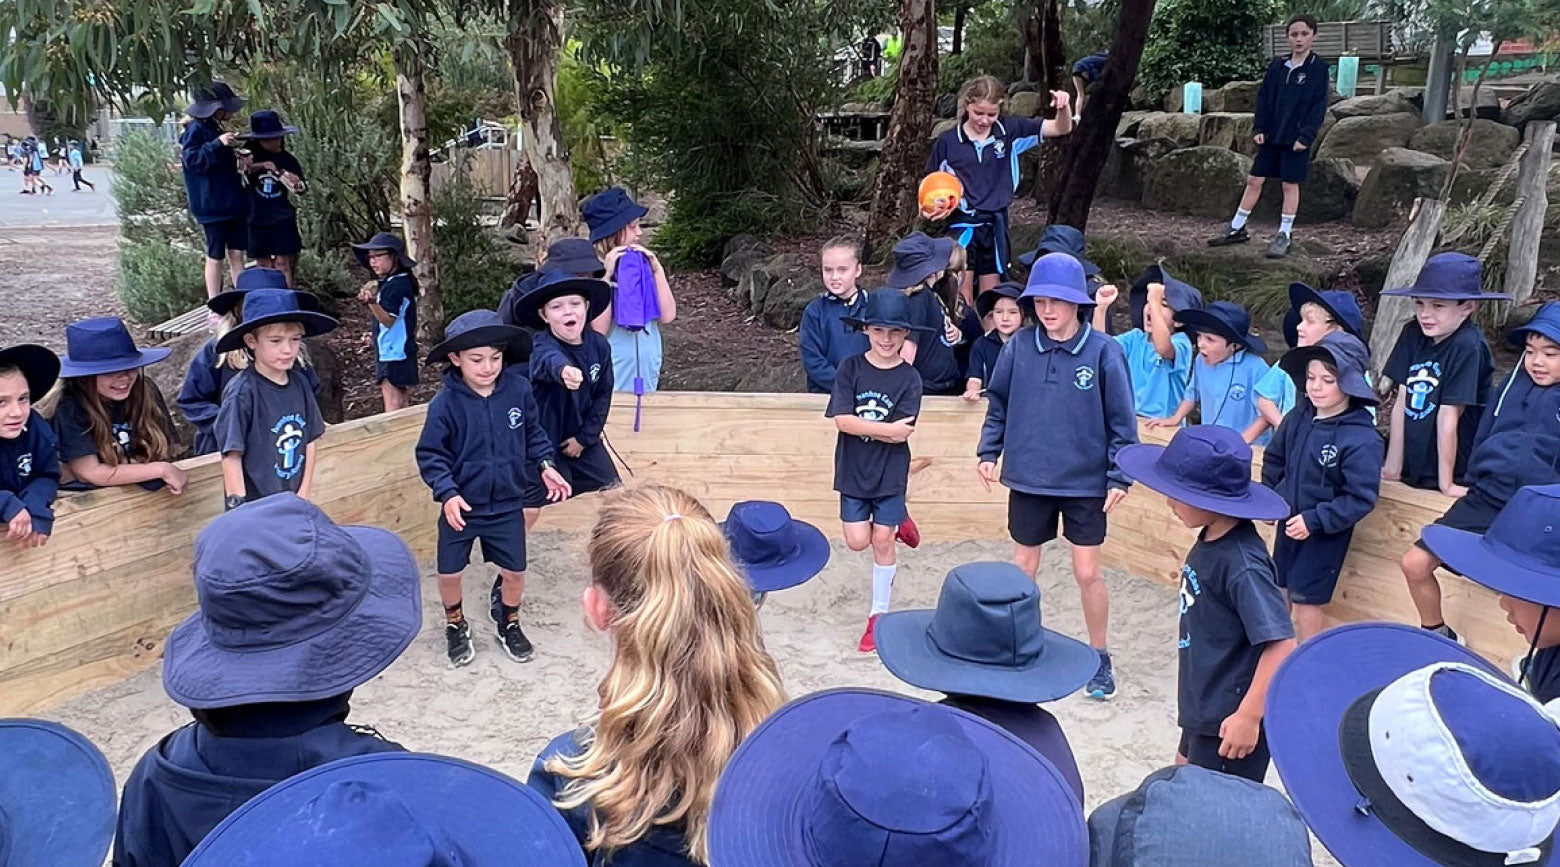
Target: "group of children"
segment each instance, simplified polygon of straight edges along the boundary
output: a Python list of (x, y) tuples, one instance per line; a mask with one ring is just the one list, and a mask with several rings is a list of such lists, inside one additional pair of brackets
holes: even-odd
[[(39, 194), (52, 196), (54, 189), (46, 180), (45, 170), (50, 167), (48, 146), (36, 136), (28, 136), (21, 139), (11, 139), (7, 144), (7, 157), (11, 167), (21, 167), (23, 183), (19, 193), (25, 195)], [(55, 176), (62, 175), (67, 168), (71, 172), (74, 192), (80, 192), (84, 186), (95, 193), (95, 185), (82, 175), (85, 161), (81, 142), (73, 139), (63, 145), (56, 139), (57, 159), (53, 165)]]

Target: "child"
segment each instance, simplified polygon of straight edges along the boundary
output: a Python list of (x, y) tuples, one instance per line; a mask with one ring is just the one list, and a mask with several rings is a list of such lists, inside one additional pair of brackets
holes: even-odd
[[(1303, 283), (1295, 282), (1288, 287), (1292, 307), (1282, 323), (1289, 349), (1314, 346), (1327, 334), (1343, 332), (1365, 342), (1363, 315), (1352, 293), (1344, 290), (1318, 291)], [(1265, 433), (1278, 427), (1283, 418), (1295, 407), (1298, 393), (1303, 390), (1303, 377), (1299, 384), (1279, 365), (1274, 365), (1256, 384), (1258, 418), (1245, 430), (1244, 439), (1253, 443)]]
[(535, 286), (546, 273), (561, 272), (572, 276), (601, 279), (605, 271), (605, 266), (597, 256), (589, 241), (579, 238), (564, 238), (554, 242), (547, 247), (544, 259), (537, 268), (519, 278), (504, 295), (499, 303), (498, 312), (504, 324), (526, 327), (520, 320), (517, 306), (520, 300), (534, 290)]
[(1350, 333), (1327, 333), (1313, 346), (1297, 348), (1285, 355), (1279, 364), (1307, 397), (1285, 418), (1265, 452), (1261, 481), (1281, 494), (1292, 514), (1276, 534), (1273, 553), (1278, 585), (1288, 593), (1299, 641), (1304, 642), (1325, 628), (1322, 607), (1330, 602), (1356, 525), (1374, 508), (1380, 489), (1379, 470), (1385, 446), (1366, 408), (1376, 403), (1376, 395), (1365, 379), (1369, 349)]
[(68, 161), (74, 184), (73, 191), (79, 192), (84, 184), (86, 186), (95, 193), (95, 185), (83, 177), (82, 173), (84, 166), (84, 162), (80, 142), (73, 140), (69, 142)]
[[(1198, 352), (1188, 394), (1171, 417), (1147, 420), (1149, 428), (1181, 426), (1194, 408), (1201, 407), (1201, 423), (1231, 428), (1238, 433), (1244, 433), (1257, 417), (1254, 386), (1270, 368), (1263, 358), (1267, 348), (1261, 338), (1250, 333), (1250, 319), (1244, 308), (1232, 302), (1218, 301), (1203, 309), (1188, 309), (1175, 313), (1175, 321), (1195, 333)], [(1272, 434), (1264, 433), (1253, 444), (1266, 445)]]
[(865, 353), (868, 341), (859, 331), (844, 324), (845, 318), (859, 318), (867, 295), (856, 286), (861, 273), (858, 244), (853, 238), (838, 236), (826, 242), (821, 251), (821, 269), (825, 292), (808, 303), (803, 312), (799, 332), (800, 353), (809, 392), (831, 394), (837, 368), (845, 358)]
[(24, 174), (30, 174), (32, 192), (36, 194), (40, 187), (43, 194), (52, 196), (53, 187), (47, 183), (43, 173), (47, 154), (46, 145), (30, 136), (28, 141), (31, 146), (26, 156), (27, 162), (27, 168)]
[[(256, 267), (247, 269), (239, 274), (234, 289), (219, 294), (207, 302), (208, 309), (220, 317), (216, 335), (203, 344), (191, 361), (175, 402), (194, 429), (194, 453), (198, 455), (217, 452), (217, 443), (214, 428), (224, 389), (239, 372), (249, 366), (250, 356), (247, 350), (241, 349), (219, 354), (216, 348), (217, 341), (242, 320), (243, 299), (248, 293), (257, 289), (287, 290), (287, 280), (280, 270)], [(299, 354), (297, 370), (306, 381), (310, 391), (317, 394), (319, 386), (318, 376), (307, 364), (306, 351)], [(302, 310), (318, 310), (318, 300), (310, 293), (300, 291), (298, 301)]]
[[(1526, 325), (1513, 329), (1508, 339), (1512, 344), (1526, 347), (1520, 364), (1501, 387), (1494, 407), (1484, 414), (1473, 439), (1466, 477), (1467, 488), (1434, 524), (1475, 533), (1487, 532), (1496, 516), (1521, 486), (1560, 484), (1560, 432), (1555, 431), (1555, 421), (1560, 415), (1560, 304), (1553, 302), (1543, 305)], [(1440, 586), (1434, 574), (1440, 562), (1420, 541), (1407, 551), (1400, 562), (1422, 625), (1458, 641), (1457, 633), (1444, 623)]]
[(893, 250), (894, 265), (885, 281), (887, 289), (900, 291), (907, 299), (908, 321), (915, 326), (902, 348), (902, 357), (920, 374), (925, 395), (960, 395), (960, 371), (953, 348), (961, 340), (961, 334), (946, 308), (944, 301), (931, 289), (944, 275), (956, 245), (950, 238), (933, 239), (917, 231), (896, 244)]
[(179, 864), (227, 815), (278, 782), (335, 759), (402, 750), (369, 728), (347, 724), (352, 691), (387, 669), (415, 638), (421, 626), (418, 567), (409, 549), (393, 532), (375, 527), (335, 525), (317, 506), (285, 492), (219, 516), (202, 530), (195, 544), (194, 581), (199, 610), (174, 629), (166, 641), (162, 677), (168, 698), (189, 709), (195, 721), (168, 734), (141, 757), (124, 785), (112, 864), (133, 867)]
[(591, 724), (555, 737), (535, 760), (527, 783), (557, 806), (594, 864), (692, 866), (711, 863), (707, 831), (717, 778), (738, 744), (785, 700), (776, 666), (762, 646), (757, 615), (746, 584), (714, 519), (696, 499), (677, 489), (647, 484), (618, 493), (604, 503), (587, 547), (591, 578), (582, 600), (587, 621), (607, 636), (613, 659), (597, 690), (601, 702)]
[(937, 136), (927, 160), (925, 172), (946, 171), (960, 179), (964, 193), (961, 200), (925, 217), (937, 221), (952, 218), (946, 229), (969, 254), (969, 268), (960, 293), (967, 300), (992, 287), (1006, 278), (1009, 261), (1008, 210), (1020, 181), (1019, 158), (1023, 153), (1039, 147), (1044, 137), (1068, 135), (1074, 128), (1069, 95), (1064, 91), (1052, 91), (1049, 98), (1057, 116), (1053, 120), (1000, 115), (1007, 91), (1001, 82), (990, 76), (981, 76), (965, 82), (958, 97), (959, 125)]
[(634, 202), (623, 189), (614, 186), (586, 200), (581, 212), (589, 228), (590, 239), (605, 267), (605, 279), (614, 286), (610, 306), (595, 317), (591, 327), (608, 338), (612, 349), (615, 389), (641, 394), (657, 390), (663, 358), (663, 347), (660, 326), (674, 322), (678, 309), (663, 267), (654, 253), (639, 243), (644, 234), (639, 221), (649, 210)]
[(52, 533), (54, 517), (52, 507), (60, 478), (57, 440), (52, 429), (32, 407), (34, 396), (41, 398), (53, 387), (60, 371), (60, 361), (53, 353), (41, 346), (23, 344), (0, 350), (0, 522), (5, 523), (5, 539), (26, 548), (44, 546)]
[(181, 137), (181, 162), (190, 213), (201, 226), (205, 237), (204, 277), (207, 297), (214, 297), (222, 288), (222, 264), (225, 257), (233, 277), (243, 270), (247, 245), (247, 218), (249, 208), (234, 146), (238, 139), (237, 133), (223, 131), (222, 124), (246, 103), (226, 83), (217, 81), (195, 92), (195, 100), (185, 111), (190, 118)]
[(1017, 283), (1003, 283), (982, 293), (976, 300), (977, 312), (983, 322), (989, 316), (993, 325), (992, 330), (975, 341), (971, 349), (966, 375), (966, 384), (963, 399), (969, 402), (978, 402), (984, 395), (1003, 347), (1024, 324), (1024, 316), (1018, 300), (1024, 289)]
[(730, 546), (733, 560), (747, 578), (756, 608), (761, 608), (769, 593), (799, 585), (817, 575), (827, 565), (830, 555), (830, 546), (824, 533), (813, 525), (794, 519), (782, 504), (766, 501), (745, 501), (734, 504), (721, 528)]
[(173, 494), (182, 493), (187, 473), (172, 463), (180, 449), (162, 393), (142, 375), (142, 367), (165, 360), (172, 350), (165, 348), (139, 349), (121, 320), (104, 316), (75, 323), (66, 327), (67, 354), (61, 361), (62, 390), (50, 422), (59, 440), (59, 453), (70, 480), (80, 487), (102, 487), (137, 484), (150, 491), (166, 487)]
[(419, 286), (412, 270), (416, 263), (406, 254), (404, 242), (392, 233), (378, 233), (366, 243), (353, 245), (354, 255), (375, 277), (378, 286), (365, 285), (358, 294), (358, 299), (375, 319), (376, 375), (386, 413), (408, 406), (408, 389), (418, 384), (417, 346), (416, 342)]
[(240, 160), (248, 178), (249, 194), (249, 253), (261, 267), (275, 267), (285, 275), (288, 288), (294, 286), (294, 266), (302, 246), (297, 224), (296, 213), (288, 194), (302, 195), (307, 191), (300, 162), (284, 146), (284, 137), (298, 133), (298, 127), (284, 125), (276, 111), (263, 110), (250, 114), (250, 131), (239, 136), (258, 145), (258, 151)]
[(1251, 449), (1235, 430), (1205, 424), (1178, 431), (1167, 446), (1135, 445), (1122, 450), (1119, 463), (1129, 476), (1166, 496), (1173, 512), (1184, 525), (1201, 531), (1181, 570), (1178, 725), (1183, 730), (1176, 760), (1262, 783), (1270, 759), (1263, 731), (1264, 702), (1273, 673), (1295, 646), (1294, 633), (1267, 549), (1252, 521), (1284, 519), (1290, 510), (1278, 493), (1251, 481)]
[(447, 327), (445, 340), (430, 352), (428, 362), (447, 361), (443, 389), (432, 399), (415, 451), (420, 474), (443, 509), (438, 525), (437, 567), (439, 592), (445, 612), (447, 654), (452, 666), (465, 666), (475, 657), (470, 627), (463, 612), (461, 576), (469, 561), (473, 542), (480, 540), (484, 559), (500, 568), (501, 606), (495, 625), (498, 643), (515, 662), (530, 661), (534, 649), (517, 621), (527, 566), (524, 519), (521, 513), (529, 472), (534, 467), (549, 499), (556, 502), (568, 497), (569, 486), (553, 467), (554, 448), (545, 431), (523, 366), (529, 357), (531, 338), (522, 328), (502, 324), (494, 311), (475, 310), (460, 315)]
[[(1129, 300), (1129, 311), (1133, 326), (1132, 330), (1114, 337), (1124, 351), (1134, 387), (1135, 414), (1150, 420), (1175, 414), (1182, 402), (1191, 378), (1193, 351), (1191, 339), (1175, 325), (1174, 318), (1179, 312), (1202, 309), (1202, 295), (1197, 289), (1173, 277), (1160, 265), (1150, 265), (1133, 284)], [(1097, 292), (1093, 327), (1103, 333), (1102, 325), (1108, 322), (1109, 307), (1120, 295), (1114, 286), (1104, 286)]]
[(1089, 641), (1098, 654), (1097, 670), (1085, 689), (1090, 697), (1109, 701), (1117, 690), (1107, 643), (1109, 596), (1101, 571), (1100, 549), (1107, 532), (1107, 515), (1126, 494), (1131, 483), (1116, 464), (1119, 451), (1138, 440), (1130, 381), (1121, 347), (1080, 320), (1079, 310), (1089, 304), (1082, 265), (1068, 254), (1052, 253), (1037, 259), (1023, 297), (1039, 324), (1020, 331), (1000, 356), (987, 389), (988, 405), (977, 450), (979, 478), (986, 489), (999, 480), (997, 461), (1003, 457), (1000, 482), (1008, 488), (1008, 530), (1015, 543), (1014, 562), (1032, 579), (1036, 576), (1043, 546), (1056, 537), (1059, 522), (1071, 546), (1074, 577), (1078, 584)]
[(902, 355), (907, 335), (919, 326), (912, 323), (908, 300), (901, 292), (885, 290), (870, 294), (861, 316), (845, 322), (864, 331), (870, 346), (864, 355), (848, 357), (840, 365), (825, 416), (834, 419), (838, 433), (835, 454), (834, 488), (840, 495), (840, 512), (845, 543), (853, 551), (873, 550), (872, 599), (867, 625), (857, 647), (862, 652), (874, 651), (873, 625), (888, 609), (896, 569), (895, 528), (908, 520), (906, 500), (910, 462), (909, 441), (922, 400), (921, 377)]
[(1382, 471), (1382, 479), (1399, 480), (1413, 487), (1438, 491), (1449, 496), (1463, 496), (1468, 458), (1488, 395), (1493, 367), (1492, 353), (1472, 317), (1479, 301), (1506, 299), (1510, 296), (1483, 292), (1480, 261), (1462, 253), (1442, 253), (1430, 258), (1412, 287), (1383, 291), (1384, 296), (1407, 296), (1414, 299), (1415, 319), (1405, 324), (1383, 371), (1397, 385), (1397, 398), (1392, 409), (1387, 455)]
[(337, 320), (302, 306), (299, 293), (285, 290), (255, 290), (245, 300), (242, 322), (217, 341), (216, 352), (224, 353), (247, 348), (253, 363), (235, 376), (224, 389), (214, 429), (222, 464), (225, 509), (232, 509), (243, 503), (288, 490), (306, 499), (311, 490), (316, 441), (325, 427), (314, 395), (305, 378), (292, 372), (306, 336), (317, 336), (334, 330)]
[(1071, 66), (1071, 77), (1076, 95), (1076, 108), (1072, 117), (1075, 123), (1080, 120), (1088, 98), (1101, 80), (1108, 58), (1108, 51), (1098, 51), (1079, 59)]
[(912, 686), (946, 694), (941, 702), (993, 722), (1031, 746), (1059, 770), (1081, 806), (1084, 802), (1083, 784), (1073, 752), (1057, 719), (1038, 705), (1063, 698), (1083, 688), (1098, 668), (1098, 656), (1088, 645), (1043, 627), (1040, 589), (1018, 567), (1007, 563), (974, 563), (957, 567), (946, 575), (935, 610), (892, 611), (879, 620), (875, 632), (880, 660), (891, 673)]
[(7, 855), (7, 864), (61, 867), (103, 864), (112, 838), (115, 819), (115, 776), (102, 752), (84, 736), (58, 723), (37, 719), (0, 719), (0, 815), (6, 819), (0, 830), (0, 851)]

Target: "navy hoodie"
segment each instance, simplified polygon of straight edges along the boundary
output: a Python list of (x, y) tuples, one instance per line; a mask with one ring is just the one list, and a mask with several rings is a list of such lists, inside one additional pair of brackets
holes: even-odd
[(441, 503), (457, 495), (464, 497), (475, 515), (493, 515), (521, 509), (528, 471), (542, 461), (554, 458), (554, 446), (548, 439), (529, 383), (520, 369), (511, 367), (503, 369), (490, 396), (481, 397), (466, 384), (458, 369), (449, 369), (444, 376), (444, 388), (431, 400), (415, 452), (421, 476), (433, 492), (434, 499)]
[(799, 331), (800, 352), (809, 392), (828, 394), (832, 392), (838, 366), (845, 358), (866, 353), (869, 348), (869, 341), (863, 332), (843, 322), (846, 317), (858, 317), (863, 313), (868, 292), (859, 289), (850, 304), (827, 292), (811, 301), (804, 310)]
[(1535, 384), (1520, 364), (1497, 391), (1493, 405), (1483, 416), (1474, 439), (1468, 463), (1466, 484), (1471, 488), (1477, 488), (1494, 502), (1503, 504), (1509, 501), (1519, 487), (1560, 483), (1560, 403), (1560, 385), (1542, 387)]
[[(227, 385), (240, 371), (225, 364), (217, 366), (216, 338), (212, 338), (204, 344), (191, 361), (175, 402), (194, 429), (194, 455), (217, 452), (218, 445), (214, 430), (223, 391)], [(315, 372), (300, 363), (295, 369), (303, 378), (311, 393), (318, 394), (320, 382)]]
[(51, 427), (36, 411), (30, 411), (24, 431), (15, 439), (0, 439), (0, 523), (9, 522), (25, 509), (31, 517), (34, 532), (48, 535), (52, 533), (54, 519), (52, 504), (56, 496), (60, 477), (57, 439)]
[(222, 131), (216, 120), (210, 118), (191, 120), (186, 126), (181, 139), (182, 166), (190, 213), (202, 224), (247, 219), (249, 205), (238, 169), (235, 149), (219, 142)]
[(987, 387), (988, 406), (977, 452), (982, 461), (994, 462), (1002, 456), (1001, 483), (1010, 489), (1030, 494), (1063, 497), (1102, 497), (1109, 488), (1127, 489), (1131, 482), (1115, 463), (1120, 448), (1138, 441), (1132, 387), (1123, 352), (1115, 340), (1095, 331), (1085, 322), (1065, 345), (1051, 340), (1038, 325), (1019, 330), (1003, 347)]
[[(541, 413), (543, 425), (555, 446), (572, 437), (587, 449), (600, 442), (611, 404), (614, 381), (611, 348), (608, 340), (587, 326), (582, 333), (582, 343), (576, 346), (561, 341), (548, 330), (540, 330), (535, 335), (530, 367), (531, 379)], [(573, 366), (582, 372), (585, 380), (578, 389), (570, 390), (562, 384), (561, 373), (564, 368)]]
[(1385, 445), (1367, 409), (1358, 405), (1330, 418), (1318, 419), (1313, 405), (1302, 397), (1298, 406), (1285, 416), (1263, 456), (1262, 483), (1276, 490), (1290, 506), (1291, 515), (1299, 514), (1313, 533), (1337, 534), (1351, 529), (1373, 510), (1378, 497)]
[(1328, 105), (1330, 93), (1329, 68), (1326, 62), (1312, 52), (1298, 68), (1289, 68), (1289, 55), (1276, 57), (1269, 66), (1259, 89), (1253, 129), (1253, 134), (1264, 134), (1266, 145), (1292, 146), (1296, 141), (1310, 148), (1319, 133)]

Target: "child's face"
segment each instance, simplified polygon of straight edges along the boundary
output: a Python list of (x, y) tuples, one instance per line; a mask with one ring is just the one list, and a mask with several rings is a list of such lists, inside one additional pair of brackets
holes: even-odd
[(1560, 380), (1560, 345), (1542, 335), (1529, 333), (1526, 338), (1526, 352), (1523, 358), (1523, 367), (1536, 385), (1543, 387), (1553, 385)]
[(1348, 404), (1348, 396), (1343, 393), (1339, 385), (1337, 373), (1320, 360), (1313, 360), (1308, 363), (1306, 377), (1306, 394), (1318, 411), (1325, 414), (1341, 409)]
[(1069, 328), (1071, 323), (1077, 323), (1078, 304), (1051, 298), (1034, 298), (1035, 316), (1050, 335), (1065, 333)]
[(1313, 302), (1307, 302), (1300, 308), (1300, 321), (1297, 327), (1298, 346), (1305, 347), (1316, 345), (1326, 334), (1341, 330), (1339, 326), (1320, 305)]
[(632, 244), (637, 244), (643, 236), (643, 230), (639, 219), (635, 219), (619, 232), (619, 246), (626, 246)]
[(977, 100), (966, 103), (965, 108), (968, 126), (981, 138), (987, 136), (1000, 114), (1000, 104), (985, 100)]
[(16, 439), (23, 433), (30, 409), (31, 401), (27, 380), (21, 372), (13, 369), (0, 374), (0, 439)]
[(1475, 301), (1460, 301), (1456, 302), (1433, 299), (1415, 298), (1414, 302), (1416, 319), (1425, 335), (1436, 340), (1446, 337), (1454, 332), (1471, 316), (1475, 309)]
[(587, 301), (583, 296), (569, 294), (550, 299), (543, 307), (540, 314), (555, 336), (571, 344), (578, 343), (586, 323), (588, 311)]
[(244, 336), (244, 342), (254, 355), (257, 365), (274, 370), (290, 370), (301, 351), (304, 333), (303, 325), (293, 322), (282, 322), (262, 326)]
[(1315, 32), (1304, 21), (1298, 21), (1288, 26), (1287, 35), (1292, 52), (1296, 53), (1309, 51), (1315, 38)]
[(117, 402), (127, 400), (134, 385), (140, 375), (139, 369), (97, 375), (94, 378), (96, 391), (100, 397), (108, 401)]
[(390, 250), (369, 250), (367, 256), (369, 265), (374, 274), (380, 277), (388, 276), (395, 271), (397, 263), (396, 253)]
[(1166, 497), (1174, 515), (1188, 528), (1199, 529), (1208, 526), (1219, 516), (1214, 513), (1187, 504), (1173, 498)]
[(845, 248), (835, 248), (823, 251), (821, 258), (821, 273), (827, 292), (840, 298), (855, 293), (857, 280), (861, 274), (862, 268), (853, 251)]
[(449, 354), (449, 359), (452, 365), (459, 369), (465, 382), (474, 388), (487, 388), (493, 386), (503, 369), (503, 351), (501, 347), (479, 347)]
[(1503, 595), (1499, 597), (1500, 607), (1506, 612), (1508, 622), (1512, 624), (1516, 631), (1530, 642), (1535, 641), (1535, 632), (1538, 646), (1542, 648), (1560, 645), (1560, 611), (1552, 610), (1544, 618), (1543, 630), (1539, 633), (1539, 622), (1543, 607), (1535, 603)]
[(256, 141), (260, 148), (268, 152), (274, 153), (282, 150), (283, 142), (282, 138), (273, 138), (271, 139), (260, 139)]
[(908, 335), (908, 330), (874, 325), (870, 325), (865, 328), (865, 333), (869, 340), (871, 351), (878, 359), (886, 361), (899, 357), (902, 348)]
[(1015, 333), (1022, 326), (1022, 312), (1016, 300), (1007, 298), (1002, 298), (996, 302), (990, 314), (994, 329), (1005, 338)]
[(1199, 354), (1208, 365), (1217, 365), (1231, 358), (1236, 350), (1236, 346), (1223, 336), (1205, 331), (1197, 333), (1197, 346)]

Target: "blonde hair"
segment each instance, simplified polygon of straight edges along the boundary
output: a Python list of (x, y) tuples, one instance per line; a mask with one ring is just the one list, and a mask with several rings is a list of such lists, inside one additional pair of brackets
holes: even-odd
[(710, 514), (694, 497), (678, 489), (652, 484), (625, 489), (603, 504), (588, 549), (594, 585), (612, 602), (613, 662), (598, 687), (601, 705), (579, 756), (550, 758), (546, 769), (568, 780), (555, 802), (564, 811), (588, 805), (591, 815), (587, 849), (614, 850), (633, 844), (656, 826), (682, 824), (690, 858), (707, 863), (707, 828), (711, 800), (720, 773), (740, 741), (786, 700), (775, 663), (762, 647), (757, 616), (745, 579), (733, 563), (725, 537)]
[(1001, 81), (992, 76), (982, 75), (966, 81), (961, 88), (958, 97), (958, 121), (962, 123), (967, 116), (966, 108), (972, 103), (982, 101), (996, 104), (1000, 110), (1006, 99), (1006, 88)]
[(857, 239), (848, 235), (838, 235), (825, 242), (820, 249), (820, 257), (832, 250), (848, 250), (859, 264), (861, 256), (861, 245)]
[[(248, 368), (250, 361), (250, 354), (246, 348), (242, 347), (223, 353), (217, 354), (213, 367), (219, 369), (225, 367), (239, 371)], [(230, 311), (222, 316), (218, 323), (213, 340), (217, 342), (240, 323), (242, 316), (242, 299), (240, 299)]]
[(625, 245), (628, 227), (626, 225), (608, 238), (595, 242), (594, 247), (598, 257), (604, 259), (613, 249)]

